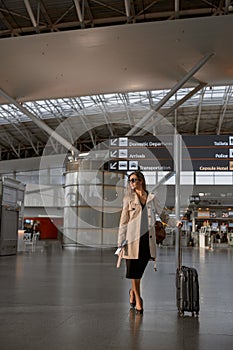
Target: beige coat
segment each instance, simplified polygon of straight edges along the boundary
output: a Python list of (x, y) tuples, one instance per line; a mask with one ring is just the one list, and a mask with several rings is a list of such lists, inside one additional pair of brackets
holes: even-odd
[[(123, 256), (121, 257), (128, 259), (138, 259), (139, 253), (139, 248), (140, 232), (141, 222), (142, 208), (138, 197), (134, 191), (129, 195), (125, 195), (123, 202), (123, 207), (121, 215), (118, 237), (118, 246), (121, 246), (121, 243), (125, 240), (128, 242), (124, 249)], [(155, 226), (156, 214), (158, 214), (163, 222), (170, 223), (172, 227), (174, 224), (169, 217), (165, 209), (161, 208), (161, 206), (158, 200), (153, 193), (149, 193), (147, 199), (146, 203), (148, 216), (149, 240), (150, 252), (152, 258), (156, 258), (156, 245)]]

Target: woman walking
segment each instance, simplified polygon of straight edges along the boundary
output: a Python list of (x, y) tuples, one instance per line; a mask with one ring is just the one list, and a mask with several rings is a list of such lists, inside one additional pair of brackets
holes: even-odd
[(126, 260), (126, 278), (131, 279), (131, 287), (129, 291), (130, 302), (130, 306), (136, 309), (136, 314), (143, 314), (143, 302), (140, 289), (141, 279), (149, 260), (153, 260), (156, 261), (156, 241), (155, 226), (156, 214), (158, 214), (163, 222), (168, 223), (172, 226), (175, 224), (174, 219), (169, 219), (169, 215), (161, 207), (158, 200), (153, 193), (149, 193), (146, 188), (146, 184), (144, 176), (141, 171), (135, 171), (129, 175), (129, 185), (128, 192), (123, 200), (123, 207), (120, 221), (118, 237), (118, 247), (122, 246), (122, 242), (126, 242), (123, 248), (123, 253), (122, 257)]

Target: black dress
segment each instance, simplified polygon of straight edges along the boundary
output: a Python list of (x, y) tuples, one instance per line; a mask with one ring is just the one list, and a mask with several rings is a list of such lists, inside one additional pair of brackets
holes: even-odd
[(140, 230), (139, 254), (139, 259), (126, 259), (126, 278), (133, 279), (141, 279), (141, 278), (148, 263), (151, 257), (150, 255), (149, 242), (148, 221), (147, 207), (141, 203), (142, 209), (141, 225)]

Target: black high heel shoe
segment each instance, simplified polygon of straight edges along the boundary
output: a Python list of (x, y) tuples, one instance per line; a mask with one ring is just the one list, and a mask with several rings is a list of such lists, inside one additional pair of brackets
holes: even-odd
[[(132, 302), (130, 302), (130, 306), (131, 308), (135, 308), (136, 304), (136, 301), (134, 296), (134, 301)], [(131, 288), (129, 291), (129, 296), (131, 293)]]
[(141, 315), (143, 314), (143, 300), (144, 299), (140, 298), (141, 300), (141, 304), (142, 308), (141, 309), (137, 309), (136, 307), (136, 314)]

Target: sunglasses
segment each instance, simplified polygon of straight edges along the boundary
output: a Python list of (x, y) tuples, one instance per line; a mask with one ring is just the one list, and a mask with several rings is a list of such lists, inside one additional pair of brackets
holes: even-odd
[(130, 179), (129, 180), (130, 183), (134, 183), (138, 181), (138, 179), (134, 178)]

